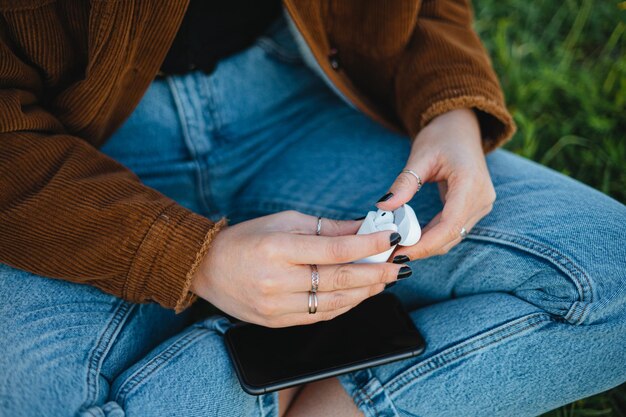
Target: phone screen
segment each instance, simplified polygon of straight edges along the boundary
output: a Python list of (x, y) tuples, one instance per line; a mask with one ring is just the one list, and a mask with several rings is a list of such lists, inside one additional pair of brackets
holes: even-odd
[[(350, 311), (329, 321), (318, 322), (314, 324), (281, 328), (270, 328), (249, 324), (238, 325), (229, 329), (226, 335), (228, 347), (243, 386), (262, 387), (275, 387), (286, 381), (314, 380), (341, 373), (336, 371), (343, 368), (346, 372), (355, 369), (354, 364), (378, 364), (416, 355), (424, 350), (424, 341), (408, 315), (396, 297), (389, 293), (382, 293), (364, 301)], [(319, 378), (310, 378), (316, 374)], [(388, 361), (380, 361), (386, 357)]]

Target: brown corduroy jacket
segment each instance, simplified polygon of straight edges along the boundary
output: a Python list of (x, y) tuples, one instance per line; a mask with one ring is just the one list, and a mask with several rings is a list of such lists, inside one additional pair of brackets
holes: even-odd
[[(97, 150), (132, 111), (156, 75), (184, 15), (188, 0), (0, 0), (0, 262), (40, 275), (93, 285), (107, 292), (134, 302), (154, 301), (180, 311), (195, 298), (189, 291), (190, 281), (213, 236), (227, 223), (225, 218), (216, 223), (185, 208), (160, 193), (142, 184), (135, 174)], [(514, 126), (489, 59), (471, 27), (472, 15), (468, 0), (284, 0), (286, 9), (327, 77), (356, 107), (377, 120), (405, 132), (412, 139), (433, 117), (455, 108), (474, 108), (479, 117), (485, 152), (494, 148), (513, 135)]]

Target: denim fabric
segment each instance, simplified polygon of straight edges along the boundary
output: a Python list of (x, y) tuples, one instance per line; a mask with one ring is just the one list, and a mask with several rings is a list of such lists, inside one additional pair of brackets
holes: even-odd
[[(418, 357), (344, 375), (339, 380), (366, 416), (530, 416), (626, 382), (626, 207), (571, 179), (500, 149), (486, 158), (498, 195), (493, 211), (473, 228), (466, 240), (445, 255), (411, 262), (414, 275), (387, 290), (398, 295), (428, 343), (425, 353)], [(247, 50), (223, 60), (211, 76), (198, 72), (154, 81), (132, 116), (101, 149), (134, 171), (143, 181), (187, 207), (215, 220), (226, 215), (232, 224), (285, 209), (332, 218), (347, 219), (362, 216), (387, 189), (404, 164), (409, 153), (409, 140), (376, 124), (346, 104), (304, 64), (294, 38), (281, 22)], [(254, 397), (241, 390), (221, 338), (230, 322), (219, 314), (197, 321), (190, 311), (177, 315), (154, 304), (136, 305), (105, 294), (92, 287), (41, 277), (0, 264), (0, 416), (277, 416), (277, 393)], [(423, 226), (442, 208), (436, 185), (426, 184), (411, 202)]]

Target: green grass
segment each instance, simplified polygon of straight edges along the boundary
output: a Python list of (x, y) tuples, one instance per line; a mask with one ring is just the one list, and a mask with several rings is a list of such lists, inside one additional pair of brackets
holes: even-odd
[(556, 169), (596, 188), (622, 202), (626, 201), (626, 3), (613, 0), (575, 0), (553, 1), (501, 0), (474, 0), (476, 15), (476, 28), (489, 50), (519, 130), (513, 140), (507, 145), (508, 149)]
[[(518, 132), (506, 148), (573, 177), (605, 193), (622, 202), (626, 202), (626, 1), (600, 0), (531, 1), (525, 0), (474, 0), (477, 30), (488, 48), (506, 95), (508, 104), (519, 127)], [(626, 416), (626, 384), (607, 392), (575, 402), (545, 415), (551, 417)]]

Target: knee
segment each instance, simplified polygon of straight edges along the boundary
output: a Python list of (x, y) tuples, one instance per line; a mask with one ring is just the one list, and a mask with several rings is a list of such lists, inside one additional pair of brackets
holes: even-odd
[(623, 322), (626, 317), (626, 270), (623, 259), (616, 257), (610, 258), (598, 262), (604, 265), (595, 265), (594, 262), (586, 263), (580, 260), (574, 261), (575, 256), (569, 257), (561, 253), (546, 261), (539, 261), (539, 266), (529, 274), (527, 279), (513, 291), (515, 295), (545, 310), (565, 322), (570, 324), (581, 325), (617, 322)]
[[(546, 206), (551, 206), (549, 213), (537, 211), (537, 220), (532, 224), (520, 220), (518, 225), (511, 225), (510, 231), (498, 224), (502, 236), (496, 236), (500, 241), (528, 259), (523, 265), (526, 270), (526, 279), (513, 291), (516, 295), (544, 309), (571, 324), (592, 324), (626, 317), (626, 246), (623, 242), (626, 231), (626, 207), (609, 198), (590, 191), (584, 188), (586, 200), (569, 201), (562, 193), (556, 192), (553, 201), (547, 201)], [(576, 191), (583, 187), (575, 184)]]
[(499, 241), (544, 264), (544, 270), (534, 275), (528, 274), (526, 280), (515, 292), (521, 297), (538, 304), (572, 324), (589, 324), (624, 317), (626, 293), (626, 246), (623, 241), (626, 234), (626, 207), (613, 199), (577, 182), (503, 151), (498, 151), (488, 157), (498, 195), (494, 211), (477, 225), (477, 234), (483, 234), (485, 239)]

